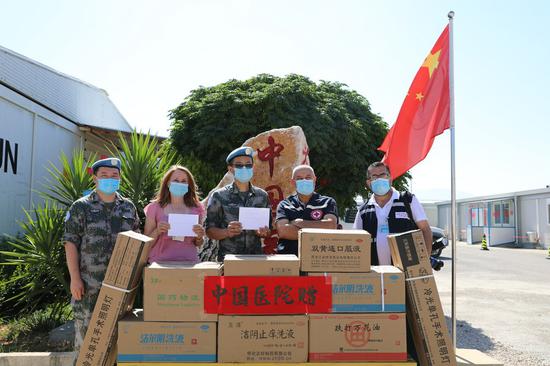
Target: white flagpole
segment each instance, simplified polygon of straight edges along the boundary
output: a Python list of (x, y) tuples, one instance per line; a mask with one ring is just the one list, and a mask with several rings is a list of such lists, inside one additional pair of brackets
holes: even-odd
[(452, 253), (452, 335), (453, 345), (456, 351), (457, 344), (456, 341), (457, 337), (456, 330), (456, 268), (456, 195), (455, 168), (455, 123), (454, 100), (454, 61), (453, 38), (453, 27), (454, 11), (450, 11), (448, 14), (449, 22), (449, 69), (450, 115), (450, 133), (451, 155), (451, 231)]

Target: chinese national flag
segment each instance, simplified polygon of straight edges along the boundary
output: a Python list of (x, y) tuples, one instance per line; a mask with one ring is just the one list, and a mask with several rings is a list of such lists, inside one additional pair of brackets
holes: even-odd
[(385, 152), (383, 161), (389, 166), (393, 178), (397, 178), (426, 157), (433, 143), (434, 138), (450, 127), (449, 60), (449, 30), (447, 25), (417, 73), (410, 87), (402, 106), (397, 119), (379, 149)]

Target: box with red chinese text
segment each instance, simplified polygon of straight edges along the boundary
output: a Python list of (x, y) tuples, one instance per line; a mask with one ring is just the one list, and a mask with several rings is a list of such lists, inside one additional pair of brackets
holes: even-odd
[(371, 259), (371, 236), (367, 231), (361, 230), (340, 230), (318, 229), (301, 229), (298, 236), (301, 271), (306, 272), (369, 272)]
[(222, 265), (214, 262), (191, 263), (181, 262), (166, 262), (162, 263), (154, 263), (145, 268), (144, 273), (144, 321), (217, 321), (217, 314), (207, 314), (204, 310), (204, 276), (220, 276), (222, 272)]
[(224, 259), (224, 276), (299, 276), (300, 266), (300, 262), (297, 256), (285, 254), (263, 255), (241, 255), (227, 254)]
[(240, 315), (270, 315), (318, 313), (330, 313), (332, 302), (332, 288), (329, 278), (317, 276), (206, 276), (204, 282), (204, 311), (209, 314)]
[(390, 247), (393, 263), (405, 273), (407, 305), (407, 316), (420, 364), (429, 366), (450, 365), (456, 365), (456, 358), (447, 326), (435, 280), (430, 263), (430, 256), (425, 245), (423, 233), (419, 230), (388, 236), (388, 243)]
[(216, 362), (216, 322), (144, 322), (142, 311), (134, 311), (120, 321), (118, 327), (118, 351), (117, 364), (132, 362), (157, 362), (161, 363), (176, 362)]
[(116, 359), (116, 345), (117, 323), (132, 307), (137, 291), (136, 287), (141, 280), (144, 266), (153, 239), (137, 233), (131, 231), (119, 233), (107, 270), (106, 275), (98, 296), (86, 334), (77, 359), (77, 366), (112, 366)]
[(307, 361), (308, 343), (308, 319), (306, 315), (233, 316), (220, 315), (218, 323), (218, 362), (259, 363), (298, 363)]
[(367, 314), (309, 314), (309, 362), (361, 362), (378, 361), (395, 362), (407, 360), (405, 313), (371, 313)]
[(371, 272), (363, 273), (308, 273), (308, 276), (324, 276), (330, 279), (332, 286), (332, 300), (331, 313), (337, 313), (396, 312), (405, 312), (405, 284), (403, 272), (394, 266), (371, 266)]

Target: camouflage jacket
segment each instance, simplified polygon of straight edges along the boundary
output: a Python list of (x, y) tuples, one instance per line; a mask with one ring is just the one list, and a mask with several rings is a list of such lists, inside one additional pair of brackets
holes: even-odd
[[(204, 224), (207, 231), (211, 227), (223, 228), (227, 228), (230, 221), (239, 221), (239, 207), (247, 207), (270, 208), (270, 204), (267, 192), (260, 188), (250, 185), (250, 189), (247, 194), (246, 199), (243, 200), (239, 191), (235, 184), (231, 184), (214, 191), (208, 203), (206, 219)], [(243, 230), (241, 234), (231, 238), (227, 238), (219, 241), (218, 261), (222, 261), (226, 254), (262, 254), (261, 238), (257, 236), (255, 230)]]
[(65, 229), (63, 241), (75, 243), (79, 253), (81, 277), (87, 288), (99, 288), (103, 279), (119, 232), (131, 230), (139, 231), (139, 219), (136, 208), (132, 202), (116, 193), (116, 197), (111, 209), (107, 208), (96, 192), (92, 191), (89, 195), (83, 197), (73, 203), (67, 213), (65, 221)]

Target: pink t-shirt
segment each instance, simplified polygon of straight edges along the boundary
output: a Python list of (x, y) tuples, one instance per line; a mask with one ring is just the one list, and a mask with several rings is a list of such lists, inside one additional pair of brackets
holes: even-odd
[[(194, 237), (187, 237), (182, 241), (174, 240), (165, 233), (160, 235), (157, 239), (154, 246), (149, 253), (149, 263), (161, 261), (182, 261), (199, 262), (197, 246), (194, 246)], [(145, 207), (144, 211), (147, 218), (153, 219), (156, 224), (159, 222), (168, 222), (168, 215), (158, 202), (152, 202)], [(198, 207), (186, 207), (173, 213), (192, 214), (199, 215), (199, 222), (202, 223), (204, 219), (205, 209), (200, 203)]]

